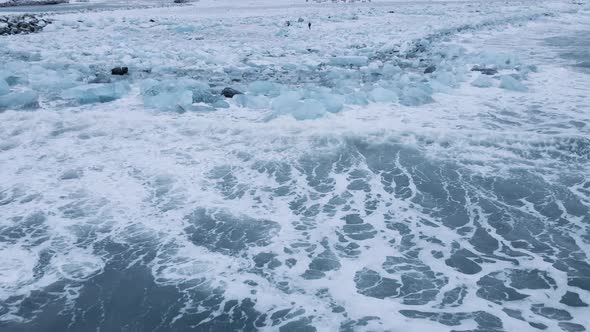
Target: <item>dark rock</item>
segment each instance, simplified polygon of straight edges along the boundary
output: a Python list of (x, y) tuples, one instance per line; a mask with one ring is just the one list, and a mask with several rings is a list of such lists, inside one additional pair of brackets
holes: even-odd
[(128, 73), (128, 67), (116, 67), (112, 69), (111, 72), (112, 75), (127, 75)]
[(242, 94), (243, 93), (239, 91), (229, 87), (227, 87), (223, 89), (221, 93), (224, 97), (228, 98), (232, 98), (236, 95)]
[(432, 66), (428, 66), (424, 71), (424, 75), (425, 74), (433, 73), (436, 69), (437, 68), (433, 65), (430, 65)]
[(148, 21), (153, 23), (156, 21), (153, 19), (151, 19)]
[(395, 13), (395, 11), (391, 10), (387, 12), (391, 14)]
[(39, 19), (35, 16), (28, 14), (23, 15), (11, 16), (0, 16), (0, 35), (4, 35), (25, 34), (37, 32), (41, 31), (44, 27), (51, 23), (51, 21), (47, 19)]
[(492, 68), (478, 67), (476, 66), (471, 69), (471, 71), (476, 71), (480, 72), (485, 75), (494, 75), (498, 73), (497, 69)]

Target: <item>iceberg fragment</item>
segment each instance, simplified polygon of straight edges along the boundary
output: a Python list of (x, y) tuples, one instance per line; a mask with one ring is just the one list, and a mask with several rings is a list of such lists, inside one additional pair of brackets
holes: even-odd
[(80, 104), (103, 103), (113, 101), (120, 98), (128, 92), (129, 88), (128, 84), (122, 82), (118, 82), (113, 84), (104, 83), (79, 86), (63, 91), (61, 95), (64, 99), (73, 100)]
[(400, 104), (407, 106), (416, 106), (425, 104), (430, 103), (434, 101), (431, 95), (433, 91), (429, 85), (425, 84), (420, 84), (415, 86), (411, 86), (404, 89), (400, 98)]
[(233, 98), (239, 106), (254, 109), (266, 109), (270, 106), (268, 97), (262, 96), (258, 96), (242, 94), (236, 96)]
[(299, 120), (304, 120), (318, 118), (329, 112), (321, 101), (314, 99), (302, 99), (302, 94), (291, 91), (282, 94), (272, 101), (271, 108), (276, 115), (290, 115)]
[(335, 66), (358, 66), (356, 67), (364, 66), (368, 64), (368, 57), (364, 56), (340, 56), (338, 57), (334, 57), (329, 60), (329, 64)]
[(24, 91), (20, 92), (15, 92), (6, 94), (0, 96), (0, 111), (13, 109), (15, 110), (17, 109), (34, 108), (38, 107), (38, 94), (33, 91)]
[(274, 97), (278, 96), (280, 93), (280, 85), (271, 82), (265, 81), (255, 81), (248, 86), (248, 90), (250, 94), (257, 95), (262, 95)]
[(499, 86), (500, 88), (513, 91), (524, 92), (528, 90), (527, 87), (510, 75), (502, 75), (501, 78), (500, 84)]
[(179, 87), (172, 82), (161, 82), (153, 79), (149, 79), (142, 82), (140, 90), (143, 98), (144, 105), (149, 108), (163, 110), (170, 110), (175, 111), (184, 110), (193, 103), (193, 92), (186, 88)]
[(486, 75), (479, 75), (471, 84), (472, 86), (480, 88), (487, 88), (492, 86), (493, 84), (492, 80)]
[(8, 94), (10, 90), (10, 88), (9, 86), (4, 79), (0, 79), (0, 96), (3, 95)]
[(395, 102), (398, 100), (398, 94), (394, 91), (380, 87), (376, 87), (370, 92), (370, 96), (373, 101), (376, 102), (380, 102), (384, 103)]

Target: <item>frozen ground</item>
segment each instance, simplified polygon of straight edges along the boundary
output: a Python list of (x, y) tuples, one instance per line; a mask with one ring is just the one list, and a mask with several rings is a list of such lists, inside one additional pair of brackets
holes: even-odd
[[(525, 1), (362, 3), (345, 5), (266, 2), (222, 3), (203, 0), (193, 6), (48, 14), (55, 21), (41, 33), (0, 37), (0, 331), (256, 331), (582, 331), (590, 329), (590, 97), (590, 5), (586, 3)], [(228, 100), (219, 95), (225, 86), (245, 93)], [(114, 66), (129, 66), (129, 76), (109, 75)]]

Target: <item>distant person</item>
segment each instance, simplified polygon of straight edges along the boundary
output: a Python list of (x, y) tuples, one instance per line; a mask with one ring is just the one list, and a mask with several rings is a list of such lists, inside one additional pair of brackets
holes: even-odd
[(308, 27), (310, 31), (311, 29), (311, 24), (312, 26), (311, 22), (308, 22)]

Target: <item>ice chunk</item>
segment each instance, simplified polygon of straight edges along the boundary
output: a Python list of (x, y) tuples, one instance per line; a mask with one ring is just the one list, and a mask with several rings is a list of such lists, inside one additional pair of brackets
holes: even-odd
[(73, 100), (80, 104), (103, 103), (112, 101), (120, 98), (128, 92), (129, 87), (124, 81), (112, 84), (94, 84), (79, 86), (66, 90), (61, 94), (62, 98)]
[(500, 88), (513, 91), (524, 92), (528, 90), (527, 87), (510, 75), (502, 75), (501, 78), (500, 84), (499, 86)]
[(189, 87), (185, 85), (191, 82), (184, 82), (184, 86), (179, 84), (179, 82), (165, 81), (157, 81), (153, 79), (149, 79), (142, 82), (140, 89), (143, 97), (144, 106), (154, 109), (176, 111), (184, 111), (192, 105), (193, 101), (193, 90), (192, 92)]
[(190, 105), (183, 109), (186, 110), (194, 112), (212, 112), (216, 110), (216, 109), (210, 106), (200, 105)]
[(272, 110), (279, 113), (293, 113), (299, 106), (301, 102), (301, 95), (295, 92), (287, 92), (282, 94), (273, 100), (271, 106)]
[(416, 106), (426, 104), (434, 101), (431, 96), (433, 91), (429, 85), (425, 84), (420, 84), (413, 87), (408, 87), (404, 89), (401, 97), (400, 98), (400, 104), (408, 106)]
[(0, 96), (0, 111), (14, 109), (34, 108), (38, 107), (38, 94), (33, 91), (24, 91), (20, 92), (16, 92), (10, 93)]
[(239, 106), (245, 107), (253, 109), (266, 109), (270, 106), (268, 98), (264, 96), (259, 96), (249, 95), (241, 94), (243, 95), (238, 95), (233, 98)]
[(274, 97), (278, 96), (280, 93), (280, 85), (271, 82), (265, 81), (255, 81), (248, 86), (249, 93), (256, 95), (264, 95)]
[(368, 100), (367, 96), (364, 92), (360, 91), (354, 91), (345, 95), (345, 101), (347, 104), (358, 105), (366, 105), (368, 104)]
[(480, 88), (487, 88), (492, 86), (493, 84), (492, 80), (486, 75), (480, 75), (479, 77), (474, 80), (471, 84), (472, 86)]
[(335, 66), (358, 66), (358, 67), (367, 65), (368, 63), (368, 57), (364, 56), (341, 56), (339, 57), (334, 57), (329, 60), (329, 64)]
[(284, 29), (280, 29), (275, 35), (275, 36), (280, 37), (288, 37), (289, 35), (289, 31), (290, 30), (282, 28)]
[(291, 114), (295, 119), (300, 120), (313, 119), (318, 118), (323, 116), (327, 111), (323, 104), (317, 100), (309, 99), (299, 104), (297, 108)]
[(178, 33), (190, 33), (195, 31), (196, 30), (194, 26), (190, 25), (179, 25), (175, 27), (174, 26), (173, 30)]
[(438, 72), (435, 76), (435, 80), (445, 86), (452, 87), (456, 85), (456, 78), (454, 74), (453, 76), (453, 73), (446, 71), (440, 71), (442, 72)]
[(344, 96), (332, 93), (331, 89), (323, 87), (313, 88), (304, 90), (303, 95), (303, 99), (314, 99), (320, 101), (328, 112), (335, 113), (341, 111), (343, 107), (345, 100)]
[(192, 92), (187, 90), (180, 90), (182, 91), (166, 92), (162, 92), (156, 95), (152, 96), (145, 96), (143, 97), (145, 107), (163, 110), (183, 110), (192, 104)]
[(374, 102), (380, 102), (384, 103), (395, 102), (398, 100), (398, 96), (396, 92), (392, 90), (383, 88), (384, 87), (376, 87), (369, 94), (371, 98)]
[(475, 56), (474, 61), (481, 64), (485, 65), (486, 67), (490, 67), (500, 69), (510, 69), (514, 68), (520, 64), (520, 61), (516, 55), (507, 53), (487, 51), (484, 51)]
[(177, 83), (184, 88), (185, 86), (189, 90), (191, 90), (193, 94), (193, 103), (201, 103), (199, 102), (205, 103), (212, 104), (222, 99), (222, 96), (219, 94), (213, 94), (208, 84), (202, 83), (197, 81), (189, 80), (182, 80)]
[(325, 93), (318, 96), (319, 97), (321, 102), (324, 106), (328, 112), (335, 113), (341, 111), (343, 107), (344, 103), (345, 100), (343, 96), (329, 93)]
[(218, 108), (228, 108), (231, 106), (226, 101), (220, 100), (212, 104), (213, 107)]
[(319, 118), (327, 113), (327, 110), (323, 103), (314, 99), (308, 99), (302, 100), (301, 94), (294, 92), (287, 92), (274, 99), (271, 107), (275, 114), (278, 115), (291, 114), (296, 120), (302, 120)]
[(9, 86), (4, 79), (0, 79), (0, 96), (7, 94), (10, 92), (10, 88)]

